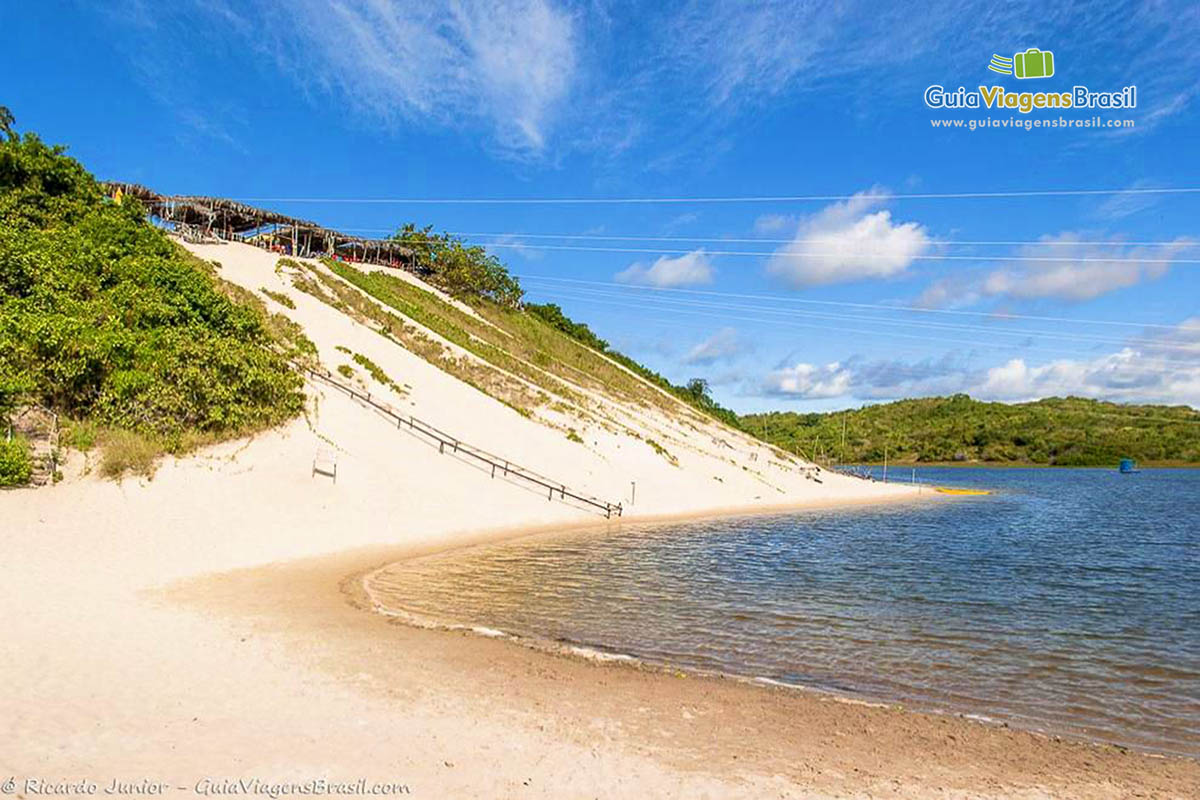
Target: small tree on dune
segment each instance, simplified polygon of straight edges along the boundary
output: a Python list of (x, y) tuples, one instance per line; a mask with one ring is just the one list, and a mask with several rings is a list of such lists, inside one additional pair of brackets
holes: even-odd
[(15, 117), (7, 106), (0, 105), (0, 132), (3, 132), (9, 140), (13, 140), (18, 137), (14, 129), (15, 121)]

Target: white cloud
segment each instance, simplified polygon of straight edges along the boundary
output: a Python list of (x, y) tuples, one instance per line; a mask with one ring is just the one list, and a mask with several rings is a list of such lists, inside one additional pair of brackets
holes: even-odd
[(747, 345), (742, 340), (735, 329), (731, 327), (724, 327), (702, 342), (693, 347), (684, 358), (684, 364), (710, 365), (722, 360), (730, 359), (746, 351)]
[(1012, 359), (1004, 364), (988, 369), (981, 379), (968, 389), (971, 394), (982, 399), (1017, 401), (1068, 395), (1101, 399), (1182, 403), (1200, 407), (1200, 365), (1165, 369), (1155, 362), (1147, 362), (1142, 352), (1133, 348), (1125, 348), (1118, 352), (1088, 360), (1063, 359), (1036, 366), (1027, 364), (1023, 358)]
[(817, 399), (839, 397), (848, 395), (852, 388), (854, 376), (852, 370), (836, 361), (822, 366), (805, 363), (799, 363), (792, 366), (776, 369), (767, 375), (763, 386), (765, 393), (775, 395), (785, 395), (798, 398)]
[(539, 261), (544, 257), (545, 251), (541, 249), (512, 234), (506, 234), (495, 237), (494, 243), (501, 252), (497, 256), (504, 261), (513, 252), (530, 261)]
[(914, 222), (894, 222), (888, 210), (872, 210), (880, 204), (883, 190), (874, 187), (869, 192), (857, 194), (849, 200), (835, 203), (799, 223), (793, 241), (777, 250), (767, 262), (767, 272), (794, 288), (856, 281), (871, 278), (889, 278), (902, 274), (915, 258), (930, 249), (931, 240), (924, 227)]
[(454, 127), (481, 121), (492, 129), (499, 147), (516, 152), (541, 151), (578, 71), (576, 18), (547, 0), (460, 0), (445, 3), (393, 2), (389, 0), (269, 0), (258, 5), (253, 35), (270, 38), (278, 59), (305, 87), (339, 94), (338, 112), (364, 113), (388, 125), (399, 119)]
[(618, 282), (664, 288), (707, 284), (712, 282), (715, 270), (709, 257), (702, 248), (678, 257), (660, 257), (649, 267), (639, 262), (616, 274), (613, 278)]
[(1026, 259), (984, 273), (951, 275), (930, 284), (915, 303), (921, 307), (963, 306), (988, 298), (1019, 300), (1055, 299), (1073, 302), (1084, 302), (1109, 293), (1162, 277), (1168, 272), (1172, 261), (1197, 247), (1197, 241), (1181, 237), (1162, 247), (1124, 245), (1121, 237), (1112, 237), (1104, 244), (1091, 244), (1098, 238), (1082, 233), (1068, 231), (1042, 237), (1037, 244), (1023, 246), (1012, 252), (1015, 257)]
[(978, 399), (1017, 402), (1053, 396), (1078, 396), (1115, 401), (1187, 404), (1200, 409), (1200, 317), (1194, 317), (1167, 331), (1144, 335), (1113, 352), (1089, 358), (1058, 359), (1037, 365), (1018, 357), (988, 368), (972, 368), (952, 355), (914, 363), (888, 360), (867, 361), (857, 357), (820, 366), (802, 362), (770, 372), (762, 384), (763, 394), (801, 399), (817, 399), (847, 396), (871, 401), (965, 392)]
[(767, 214), (757, 217), (754, 223), (754, 231), (761, 234), (772, 233), (778, 233), (791, 228), (797, 223), (796, 219), (788, 215), (778, 214)]
[(1019, 266), (1007, 267), (993, 271), (984, 278), (981, 287), (983, 294), (1018, 299), (1054, 298), (1077, 302), (1089, 300), (1105, 294), (1163, 276), (1169, 269), (1169, 262), (1196, 244), (1190, 240), (1180, 237), (1167, 247), (1155, 248), (1122, 245), (1115, 237), (1110, 245), (1081, 244), (1082, 235), (1072, 232), (1065, 232), (1055, 236), (1042, 237), (1043, 244), (1025, 246), (1015, 251), (1018, 257), (1055, 260), (1020, 262)]

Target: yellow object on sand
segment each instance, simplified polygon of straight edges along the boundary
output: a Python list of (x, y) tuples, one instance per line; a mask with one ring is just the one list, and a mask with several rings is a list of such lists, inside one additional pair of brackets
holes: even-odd
[(935, 491), (945, 494), (956, 495), (990, 495), (992, 490), (976, 489), (972, 489), (945, 487), (935, 487)]

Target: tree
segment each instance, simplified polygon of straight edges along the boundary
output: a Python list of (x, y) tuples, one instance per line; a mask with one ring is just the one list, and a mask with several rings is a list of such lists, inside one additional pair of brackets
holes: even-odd
[(709, 395), (710, 391), (708, 382), (702, 378), (694, 378), (689, 380), (685, 387), (686, 391), (698, 404), (710, 399)]
[(410, 223), (405, 225), (391, 238), (413, 250), (417, 265), (429, 274), (431, 282), (456, 297), (476, 296), (489, 299), (505, 307), (515, 308), (519, 305), (523, 292), (518, 282), (495, 256), (489, 255), (483, 247), (466, 245), (462, 240), (445, 233), (434, 234), (431, 226), (419, 229)]
[(13, 140), (18, 137), (14, 129), (15, 121), (14, 116), (8, 107), (0, 105), (0, 132), (3, 132), (9, 140)]

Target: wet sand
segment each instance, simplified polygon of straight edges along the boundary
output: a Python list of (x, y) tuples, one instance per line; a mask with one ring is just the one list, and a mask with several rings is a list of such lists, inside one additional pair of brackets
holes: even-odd
[[(509, 733), (509, 743), (543, 736), (588, 755), (588, 763), (555, 763), (555, 754), (525, 753), (530, 771), (538, 774), (549, 796), (575, 796), (570, 789), (589, 786), (586, 796), (971, 797), (1057, 798), (1200, 797), (1200, 762), (1142, 754), (1114, 746), (1064, 740), (961, 718), (847, 701), (815, 693), (555, 655), (472, 634), (412, 627), (373, 612), (362, 588), (362, 576), (386, 563), (430, 551), (426, 548), (368, 550), (271, 567), (244, 570), (180, 584), (169, 591), (170, 600), (222, 615), (255, 637), (268, 637), (340, 682), (351, 683), (381, 707), (401, 713), (414, 695), (465, 720), (499, 722)], [(478, 770), (468, 759), (445, 770)], [(479, 797), (493, 793), (480, 775)], [(521, 791), (541, 796), (522, 781)]]

